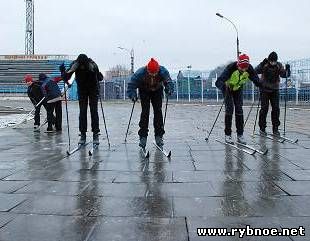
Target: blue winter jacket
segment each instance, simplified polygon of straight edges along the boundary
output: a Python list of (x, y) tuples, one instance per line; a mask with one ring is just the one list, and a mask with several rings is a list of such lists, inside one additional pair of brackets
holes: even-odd
[(136, 90), (138, 87), (139, 91), (146, 91), (146, 92), (159, 90), (161, 88), (165, 87), (166, 91), (168, 89), (171, 94), (173, 91), (173, 83), (171, 79), (170, 75), (168, 71), (165, 67), (161, 66), (160, 65), (159, 73), (154, 77), (150, 76), (148, 73), (146, 66), (142, 67), (135, 72), (132, 76), (127, 88), (127, 96), (130, 98), (136, 95)]
[(61, 96), (61, 91), (57, 83), (57, 81), (58, 80), (47, 77), (44, 79), (43, 80), (42, 87), (42, 91), (47, 101), (51, 101), (57, 98), (60, 98)]

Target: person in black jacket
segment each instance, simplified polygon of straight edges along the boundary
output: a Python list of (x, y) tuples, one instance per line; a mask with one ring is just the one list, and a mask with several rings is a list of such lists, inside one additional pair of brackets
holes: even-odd
[(243, 103), (243, 85), (250, 79), (256, 86), (260, 86), (259, 80), (258, 76), (249, 62), (249, 57), (245, 54), (239, 55), (238, 61), (233, 62), (227, 66), (216, 82), (216, 87), (222, 91), (224, 97), (225, 105), (225, 141), (228, 143), (234, 143), (231, 136), (232, 118), (234, 109), (235, 107), (235, 120), (237, 132), (237, 141), (243, 144), (247, 144), (243, 136), (244, 128)]
[[(38, 81), (34, 81), (32, 75), (28, 74), (26, 76), (25, 74), (24, 80), (28, 87), (27, 89), (27, 93), (29, 98), (34, 106), (36, 106), (44, 97), (44, 95), (41, 88), (42, 82)], [(35, 111), (34, 122), (34, 131), (36, 131), (39, 129), (40, 123), (40, 114), (41, 106), (43, 105), (47, 112), (47, 103), (45, 99), (36, 107)]]
[(91, 117), (91, 126), (93, 134), (93, 144), (99, 144), (99, 131), (100, 133), (99, 124), (98, 106), (99, 88), (99, 81), (103, 81), (103, 75), (101, 74), (97, 65), (93, 60), (89, 58), (84, 54), (80, 54), (76, 60), (72, 62), (68, 70), (66, 71), (64, 64), (60, 66), (60, 70), (62, 74), (62, 77), (66, 80), (70, 79), (73, 73), (75, 73), (75, 77), (77, 84), (77, 90), (79, 101), (79, 106), (80, 110), (79, 117), (79, 125), (80, 137), (79, 144), (85, 144), (86, 140), (87, 124), (87, 107), (89, 102)]
[(40, 74), (39, 75), (39, 79), (42, 83), (42, 91), (46, 99), (47, 103), (47, 117), (48, 123), (47, 132), (52, 132), (54, 131), (52, 126), (53, 124), (53, 116), (54, 110), (56, 115), (55, 122), (55, 127), (57, 132), (63, 131), (62, 130), (62, 103), (61, 105), (62, 98), (62, 94), (60, 89), (57, 83), (62, 79), (59, 77), (53, 78), (49, 78), (46, 74), (42, 73)]
[(270, 102), (272, 108), (271, 115), (273, 134), (279, 135), (278, 127), (280, 126), (280, 122), (279, 117), (280, 117), (279, 96), (279, 91), (280, 77), (285, 78), (290, 76), (290, 65), (286, 63), (285, 70), (281, 63), (277, 61), (278, 57), (276, 52), (271, 52), (268, 57), (263, 60), (255, 69), (257, 74), (261, 74), (261, 82), (262, 86), (260, 92), (261, 108), (259, 114), (259, 125), (261, 134), (266, 134), (266, 118), (268, 113), (269, 103)]

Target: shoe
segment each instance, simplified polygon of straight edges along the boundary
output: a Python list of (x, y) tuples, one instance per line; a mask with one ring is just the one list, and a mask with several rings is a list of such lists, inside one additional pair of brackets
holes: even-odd
[(163, 137), (161, 136), (155, 136), (155, 141), (158, 146), (161, 147), (164, 145)]
[(80, 136), (80, 138), (78, 142), (79, 145), (84, 145), (86, 142), (86, 133), (81, 133)]
[(231, 136), (232, 135), (225, 135), (225, 142), (230, 144), (234, 144), (233, 140)]
[(238, 135), (237, 137), (237, 141), (242, 144), (246, 144), (246, 142), (243, 136), (244, 135)]
[(265, 129), (260, 129), (259, 133), (260, 131), (260, 135), (265, 136), (267, 135), (267, 131), (266, 133)]
[(279, 133), (278, 129), (273, 129), (273, 135), (278, 136), (280, 136), (280, 131)]
[(97, 133), (93, 133), (93, 144), (98, 145), (99, 145), (100, 141), (99, 143), (99, 135), (101, 134)]
[(50, 133), (54, 132), (53, 128), (50, 126), (48, 127), (46, 132), (49, 133)]
[(38, 132), (40, 129), (40, 125), (34, 125), (34, 132)]
[(147, 137), (140, 137), (140, 139), (139, 146), (143, 148), (147, 147), (146, 146), (147, 141)]

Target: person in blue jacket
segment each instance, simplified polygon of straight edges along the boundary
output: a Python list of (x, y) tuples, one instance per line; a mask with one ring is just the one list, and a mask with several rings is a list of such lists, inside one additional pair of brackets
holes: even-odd
[(225, 141), (232, 144), (233, 142), (231, 135), (232, 131), (232, 120), (234, 108), (235, 108), (235, 121), (237, 132), (237, 141), (243, 144), (247, 144), (243, 136), (244, 128), (243, 103), (243, 87), (246, 82), (250, 80), (257, 86), (260, 87), (259, 77), (252, 66), (249, 62), (249, 57), (245, 54), (241, 54), (238, 58), (238, 60), (228, 65), (223, 72), (218, 78), (216, 82), (216, 87), (222, 91), (224, 97), (225, 105)]
[(42, 83), (42, 91), (46, 99), (47, 103), (47, 119), (48, 123), (47, 132), (53, 132), (53, 114), (55, 110), (55, 121), (54, 119), (56, 131), (58, 132), (62, 131), (62, 103), (61, 105), (62, 98), (62, 94), (60, 89), (57, 83), (62, 79), (61, 77), (51, 78), (49, 78), (46, 74), (43, 73), (39, 74), (39, 79)]
[(139, 125), (140, 129), (138, 133), (140, 138), (139, 147), (145, 148), (147, 142), (150, 108), (150, 103), (152, 103), (154, 114), (154, 121), (153, 123), (155, 131), (155, 141), (158, 146), (164, 146), (163, 137), (165, 133), (163, 121), (162, 108), (162, 104), (163, 90), (165, 91), (166, 95), (170, 96), (173, 92), (173, 83), (171, 79), (170, 75), (167, 69), (159, 64), (154, 58), (151, 58), (147, 65), (139, 69), (133, 74), (129, 83), (128, 82), (127, 94), (130, 99), (135, 102), (138, 98), (137, 93), (137, 88), (139, 90), (139, 94), (141, 101), (142, 112), (141, 113)]

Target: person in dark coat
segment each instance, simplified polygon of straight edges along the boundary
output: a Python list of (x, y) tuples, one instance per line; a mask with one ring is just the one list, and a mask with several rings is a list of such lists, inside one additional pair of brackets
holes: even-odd
[(262, 86), (260, 89), (260, 94), (261, 108), (259, 114), (259, 125), (261, 134), (266, 134), (266, 119), (268, 112), (269, 106), (269, 102), (271, 105), (271, 117), (273, 134), (279, 135), (278, 127), (280, 126), (280, 118), (279, 95), (280, 77), (283, 78), (290, 77), (290, 65), (286, 64), (285, 69), (283, 66), (278, 60), (278, 56), (276, 52), (271, 52), (268, 57), (263, 60), (255, 69), (257, 74), (261, 74), (261, 82)]
[(62, 98), (62, 94), (60, 89), (57, 83), (62, 79), (61, 77), (51, 78), (49, 78), (46, 74), (42, 73), (40, 74), (39, 75), (39, 79), (42, 83), (42, 91), (46, 99), (47, 103), (47, 117), (48, 123), (47, 132), (53, 132), (53, 120), (54, 110), (55, 112), (55, 127), (57, 132), (63, 131), (62, 130), (62, 103), (61, 105)]
[(80, 54), (75, 61), (72, 62), (68, 70), (67, 71), (64, 65), (60, 65), (60, 70), (64, 79), (68, 81), (75, 72), (75, 78), (77, 85), (77, 92), (79, 100), (79, 106), (80, 110), (79, 117), (79, 125), (80, 137), (79, 144), (85, 144), (86, 140), (87, 124), (87, 107), (89, 103), (91, 118), (91, 129), (93, 133), (93, 144), (99, 144), (99, 135), (100, 131), (99, 126), (98, 103), (99, 94), (99, 81), (103, 81), (103, 76), (100, 71), (96, 63), (90, 58), (84, 54)]
[[(27, 90), (27, 94), (30, 100), (34, 106), (36, 106), (34, 120), (34, 131), (35, 131), (39, 130), (40, 124), (40, 115), (41, 107), (43, 106), (47, 112), (47, 103), (45, 98), (41, 103), (41, 101), (44, 97), (44, 95), (41, 88), (42, 84), (42, 82), (33, 80), (33, 76), (30, 74), (26, 74), (24, 77), (24, 81), (28, 87)], [(38, 106), (35, 105), (39, 104)]]
[(127, 94), (129, 98), (133, 101), (137, 101), (138, 98), (136, 89), (137, 90), (138, 88), (141, 101), (142, 112), (141, 113), (139, 125), (140, 129), (138, 133), (140, 138), (139, 146), (145, 149), (149, 128), (148, 130), (149, 121), (150, 107), (150, 103), (152, 103), (154, 114), (154, 121), (153, 123), (155, 131), (155, 140), (158, 146), (163, 146), (163, 136), (165, 133), (163, 122), (162, 105), (163, 89), (167, 95), (171, 95), (173, 92), (173, 84), (170, 75), (168, 71), (164, 66), (160, 66), (155, 59), (151, 58), (147, 65), (139, 69), (133, 74), (129, 83), (128, 82)]

